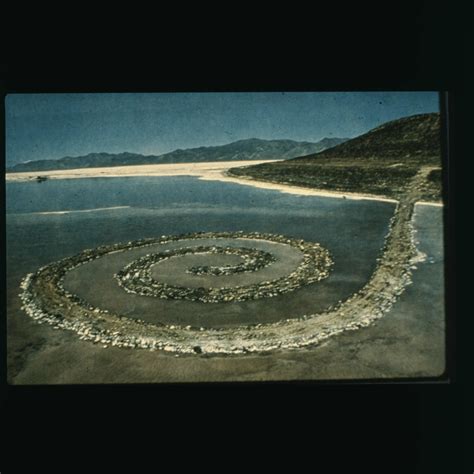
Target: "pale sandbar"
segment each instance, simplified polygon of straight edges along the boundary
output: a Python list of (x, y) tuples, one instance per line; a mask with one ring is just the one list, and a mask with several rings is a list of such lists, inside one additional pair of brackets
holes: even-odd
[[(247, 160), (241, 161), (204, 162), (200, 163), (185, 163), (146, 165), (90, 168), (28, 172), (6, 173), (6, 181), (14, 182), (35, 180), (39, 176), (44, 176), (51, 179), (101, 178), (151, 176), (161, 177), (180, 176), (195, 176), (202, 180), (220, 181), (233, 183), (265, 189), (276, 190), (284, 193), (309, 196), (317, 196), (361, 200), (372, 200), (396, 203), (396, 200), (380, 196), (357, 193), (331, 191), (320, 189), (315, 189), (285, 184), (260, 181), (252, 179), (232, 177), (227, 174), (228, 169), (235, 167), (247, 166), (276, 161), (280, 160)], [(443, 205), (439, 203), (423, 202), (427, 205)]]

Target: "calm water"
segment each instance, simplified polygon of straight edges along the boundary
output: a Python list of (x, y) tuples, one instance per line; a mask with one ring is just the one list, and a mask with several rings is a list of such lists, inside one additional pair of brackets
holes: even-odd
[[(26, 274), (47, 263), (99, 245), (170, 234), (203, 231), (255, 231), (282, 234), (320, 243), (330, 251), (335, 262), (334, 270), (328, 279), (318, 284), (296, 292), (285, 299), (285, 307), (295, 312), (307, 310), (308, 303), (312, 308), (321, 309), (334, 300), (347, 296), (362, 286), (372, 272), (394, 209), (394, 204), (371, 201), (355, 201), (321, 197), (292, 195), (230, 183), (203, 181), (193, 177), (135, 177), (131, 178), (104, 178), (65, 180), (50, 180), (43, 182), (7, 183), (6, 190), (7, 224), (7, 265), (9, 306), (16, 296), (20, 279)], [(278, 298), (265, 299), (265, 312), (261, 306), (236, 306), (235, 317), (248, 311), (257, 311), (270, 320), (278, 319), (281, 308)]]

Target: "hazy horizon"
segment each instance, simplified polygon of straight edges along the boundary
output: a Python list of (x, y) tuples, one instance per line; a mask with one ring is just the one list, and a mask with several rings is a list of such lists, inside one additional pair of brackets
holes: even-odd
[(324, 138), (352, 138), (391, 120), (422, 113), (439, 112), (438, 92), (296, 92), (286, 93), (273, 92), (269, 93), (151, 93), (57, 94), (8, 94), (5, 100), (6, 118), (6, 167), (22, 162), (61, 158), (67, 156), (83, 156), (92, 153), (134, 153), (146, 155), (159, 155), (180, 149), (225, 145), (237, 141), (255, 138), (266, 140), (287, 140), (317, 142)]

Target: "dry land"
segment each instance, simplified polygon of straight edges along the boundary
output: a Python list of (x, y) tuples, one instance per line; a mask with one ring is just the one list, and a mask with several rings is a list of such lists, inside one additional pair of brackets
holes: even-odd
[[(399, 196), (386, 194), (387, 184), (383, 179), (376, 187), (366, 188), (335, 184), (331, 181), (340, 180), (341, 167), (330, 168), (326, 166), (318, 179), (314, 178), (316, 172), (308, 173), (307, 167), (298, 171), (294, 166), (288, 168), (287, 162), (280, 162), (273, 160), (263, 160), (261, 161), (242, 161), (198, 163), (190, 163), (132, 166), (48, 171), (40, 174), (48, 179), (107, 178), (149, 176), (165, 177), (170, 176), (195, 176), (203, 180), (228, 182), (265, 189), (274, 190), (295, 195), (322, 196), (352, 199), (363, 199), (395, 202)], [(21, 172), (19, 173), (6, 173), (7, 182), (34, 181), (39, 176), (38, 172)], [(436, 192), (431, 190), (432, 186), (439, 187), (437, 180), (435, 185), (428, 183), (430, 189), (422, 195), (421, 200), (440, 204), (439, 196), (433, 197)], [(398, 178), (400, 186), (406, 184), (406, 179), (415, 175), (417, 170), (413, 168), (403, 171)], [(377, 181), (380, 177), (377, 173), (383, 173), (388, 176), (392, 176), (393, 169), (384, 167), (382, 171), (374, 171), (371, 181)], [(338, 170), (329, 182), (327, 176), (334, 170)], [(436, 179), (440, 178), (439, 169), (436, 168)], [(363, 173), (371, 172), (367, 167)]]
[(410, 161), (357, 159), (352, 160), (345, 158), (340, 160), (332, 158), (322, 159), (308, 160), (291, 160), (272, 163), (262, 163), (254, 166), (250, 165), (232, 168), (227, 171), (227, 176), (258, 180), (278, 184), (302, 187), (309, 189), (319, 189), (340, 194), (372, 196), (382, 199), (400, 200), (406, 191), (406, 184), (422, 169), (429, 169), (423, 182), (419, 199), (424, 201), (440, 203), (442, 196), (442, 173), (439, 165), (427, 164), (422, 166), (414, 161)]
[(39, 176), (43, 176), (49, 179), (65, 179), (107, 177), (160, 176), (189, 176), (208, 177), (219, 176), (221, 173), (234, 166), (247, 166), (253, 164), (262, 164), (273, 160), (263, 160), (261, 161), (243, 161), (187, 163), (148, 165), (107, 167), (99, 168), (88, 168), (46, 171), (42, 172), (36, 171), (27, 172), (7, 173), (6, 176), (7, 181), (25, 181), (34, 180)]

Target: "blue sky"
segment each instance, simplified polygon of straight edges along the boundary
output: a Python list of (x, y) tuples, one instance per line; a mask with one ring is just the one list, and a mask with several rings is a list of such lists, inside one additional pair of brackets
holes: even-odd
[(325, 137), (355, 137), (387, 121), (414, 114), (439, 111), (438, 94), (434, 92), (364, 92), (276, 93), (157, 93), (150, 94), (134, 93), (112, 94), (11, 94), (6, 97), (6, 154), (7, 166), (24, 161), (43, 159), (56, 159), (66, 156), (77, 156), (95, 152), (121, 153), (125, 151), (146, 154), (160, 154), (180, 148), (219, 145), (246, 138), (289, 139), (304, 141), (317, 141)]

